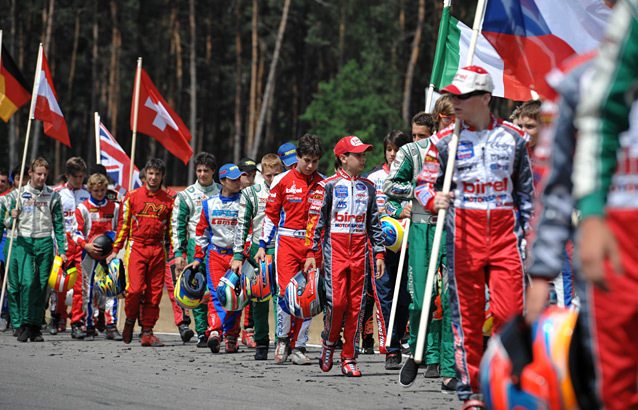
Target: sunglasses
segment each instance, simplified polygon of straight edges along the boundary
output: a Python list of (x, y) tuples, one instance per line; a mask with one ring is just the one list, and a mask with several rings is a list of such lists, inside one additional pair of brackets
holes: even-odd
[(452, 98), (456, 98), (460, 100), (466, 100), (474, 96), (476, 96), (486, 94), (486, 92), (482, 91), (474, 91), (474, 92), (463, 94), (457, 95), (453, 95)]
[(443, 115), (444, 114), (439, 114), (439, 117), (442, 122), (446, 125), (450, 123), (455, 120), (455, 117), (451, 116)]

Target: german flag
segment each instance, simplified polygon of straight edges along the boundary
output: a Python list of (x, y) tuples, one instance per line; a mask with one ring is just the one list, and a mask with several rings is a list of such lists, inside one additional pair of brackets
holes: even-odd
[(0, 60), (0, 116), (6, 123), (17, 110), (31, 99), (31, 94), (28, 90), (29, 86), (25, 78), (6, 49), (3, 44)]

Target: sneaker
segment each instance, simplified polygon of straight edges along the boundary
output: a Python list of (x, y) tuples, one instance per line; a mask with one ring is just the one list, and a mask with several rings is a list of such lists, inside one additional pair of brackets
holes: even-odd
[(386, 355), (385, 362), (385, 369), (388, 370), (397, 370), (401, 369), (401, 356), (397, 353), (389, 353)]
[(130, 344), (133, 338), (133, 333), (135, 322), (134, 320), (131, 320), (127, 318), (125, 321), (125, 325), (122, 334), (122, 339), (125, 344)]
[(225, 345), (226, 353), (237, 353), (238, 351), (238, 347), (237, 338), (233, 336), (226, 336), (225, 339)]
[(19, 337), (23, 330), (22, 326), (13, 329), (13, 337)]
[(249, 328), (242, 330), (242, 343), (249, 348), (254, 348), (256, 347), (256, 343), (254, 337), (254, 333), (253, 329)]
[(32, 342), (43, 342), (44, 340), (42, 336), (41, 330), (41, 326), (36, 325), (32, 326), (31, 331), (29, 336), (29, 340)]
[(67, 328), (66, 325), (66, 321), (65, 321), (58, 323), (58, 331), (59, 333), (63, 333), (66, 332)]
[(91, 326), (87, 328), (86, 335), (84, 338), (85, 341), (93, 341), (97, 335), (97, 332), (95, 327)]
[(54, 314), (53, 314), (49, 321), (49, 323), (48, 330), (51, 335), (55, 335), (58, 333), (59, 329), (58, 330), (59, 324), (59, 318), (55, 316), (58, 316)]
[(346, 359), (342, 361), (341, 365), (341, 369), (342, 373), (348, 377), (361, 377), (361, 373), (358, 369), (356, 360), (354, 359)]
[(282, 337), (278, 339), (277, 344), (275, 350), (275, 363), (279, 364), (283, 364), (287, 361), (289, 353), (290, 339), (286, 337), (287, 338)]
[(72, 324), (72, 328), (71, 337), (74, 339), (84, 339), (86, 336), (86, 331), (82, 329), (82, 325), (79, 323), (74, 323)]
[(437, 363), (435, 364), (428, 364), (425, 371), (424, 376), (426, 378), (438, 378), (440, 377), (439, 364)]
[(483, 400), (483, 395), (479, 393), (473, 393), (475, 394), (471, 394), (468, 400), (466, 400), (462, 408), (462, 410), (483, 410), (486, 408), (485, 404)]
[(456, 394), (457, 390), (457, 379), (455, 378), (451, 378), (447, 383), (443, 382), (442, 383), (441, 388), (441, 392), (445, 394)]
[(257, 346), (256, 349), (255, 354), (254, 356), (255, 360), (267, 360), (268, 358), (268, 346)]
[(218, 332), (216, 331), (212, 331), (207, 341), (207, 347), (210, 348), (211, 352), (215, 354), (220, 352), (221, 339)]
[(333, 366), (333, 357), (336, 346), (329, 346), (324, 340), (322, 343), (322, 348), (319, 365), (322, 371), (327, 372), (331, 370)]
[(299, 347), (301, 348), (296, 348), (292, 349), (292, 351), (290, 355), (291, 361), (296, 365), (310, 365), (311, 361), (306, 354), (306, 348), (304, 347)]
[(417, 376), (419, 367), (416, 363), (412, 357), (409, 357), (403, 365), (400, 372), (399, 384), (403, 387), (410, 387), (414, 382)]
[(106, 328), (105, 318), (105, 314), (104, 310), (99, 310), (97, 323), (96, 324), (96, 329), (100, 332), (104, 332)]
[(150, 331), (144, 331), (143, 334), (141, 342), (142, 347), (143, 346), (158, 347), (164, 347), (164, 343), (159, 340), (153, 333), (152, 330), (148, 330)]
[(411, 354), (411, 350), (409, 344), (406, 343), (401, 345), (401, 353), (404, 355), (409, 355)]
[(198, 337), (197, 349), (198, 348), (205, 348), (209, 346), (207, 344), (208, 338), (203, 334)]
[(105, 330), (105, 338), (108, 340), (120, 341), (124, 338), (122, 336), (115, 325), (108, 325)]
[(179, 324), (178, 329), (180, 334), (181, 340), (185, 343), (189, 342), (194, 335), (194, 331), (187, 326), (189, 325), (183, 324)]
[(17, 341), (20, 342), (27, 342), (31, 335), (31, 327), (28, 325), (22, 325), (19, 329), (19, 334), (17, 337)]

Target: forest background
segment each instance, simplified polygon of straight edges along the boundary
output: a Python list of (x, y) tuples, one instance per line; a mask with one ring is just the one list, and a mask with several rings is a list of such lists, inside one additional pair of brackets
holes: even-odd
[[(410, 117), (424, 108), (443, 5), (441, 0), (36, 0), (2, 0), (0, 10), (0, 27), (3, 31), (3, 42), (29, 82), (33, 82), (39, 41), (44, 44), (59, 102), (68, 126), (72, 148), (65, 147), (42, 133), (42, 124), (35, 120), (28, 157), (43, 156), (53, 163), (52, 177), (63, 173), (65, 159), (78, 155), (95, 164), (94, 111), (99, 112), (103, 122), (127, 153), (131, 152), (130, 114), (137, 57), (162, 94), (192, 132), (194, 153), (204, 150), (216, 155), (219, 165), (251, 155), (258, 162), (263, 154), (276, 151), (280, 143), (297, 141), (304, 133), (313, 132), (321, 138), (326, 152), (318, 170), (331, 175), (334, 144), (343, 136), (356, 135), (376, 148), (368, 157), (366, 171), (383, 162), (382, 140), (389, 131), (398, 128), (410, 133)], [(135, 163), (140, 169), (149, 157), (162, 157), (167, 163), (166, 185), (186, 185), (195, 180), (191, 170), (149, 136), (138, 134)], [(0, 125), (0, 167), (10, 169), (20, 161), (27, 125), (28, 103), (6, 124)], [(471, 27), (476, 5), (473, 0), (455, 0), (451, 9), (454, 16)], [(506, 115), (514, 104), (499, 100), (496, 107)]]

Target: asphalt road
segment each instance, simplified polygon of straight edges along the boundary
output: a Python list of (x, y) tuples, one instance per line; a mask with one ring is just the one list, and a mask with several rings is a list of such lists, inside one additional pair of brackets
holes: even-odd
[[(385, 371), (384, 357), (379, 355), (361, 355), (359, 361), (362, 378), (347, 378), (341, 374), (338, 364), (328, 373), (321, 372), (316, 363), (310, 366), (296, 366), (289, 362), (284, 365), (274, 364), (272, 344), (267, 362), (253, 360), (254, 350), (241, 346), (239, 353), (214, 355), (207, 349), (197, 349), (194, 342), (184, 345), (176, 334), (157, 334), (167, 345), (162, 348), (142, 347), (136, 339), (129, 346), (121, 342), (107, 341), (100, 336), (93, 342), (72, 340), (69, 332), (53, 336), (45, 334), (43, 343), (20, 343), (8, 332), (0, 333), (0, 409), (77, 409), (126, 408), (147, 409), (203, 408), (316, 409), (405, 409), (409, 408), (432, 409), (460, 409), (461, 403), (455, 396), (440, 393), (441, 379), (425, 379), (420, 374), (412, 388), (404, 389), (397, 384), (398, 371)], [(311, 345), (308, 349), (309, 357), (317, 363), (321, 348)]]

